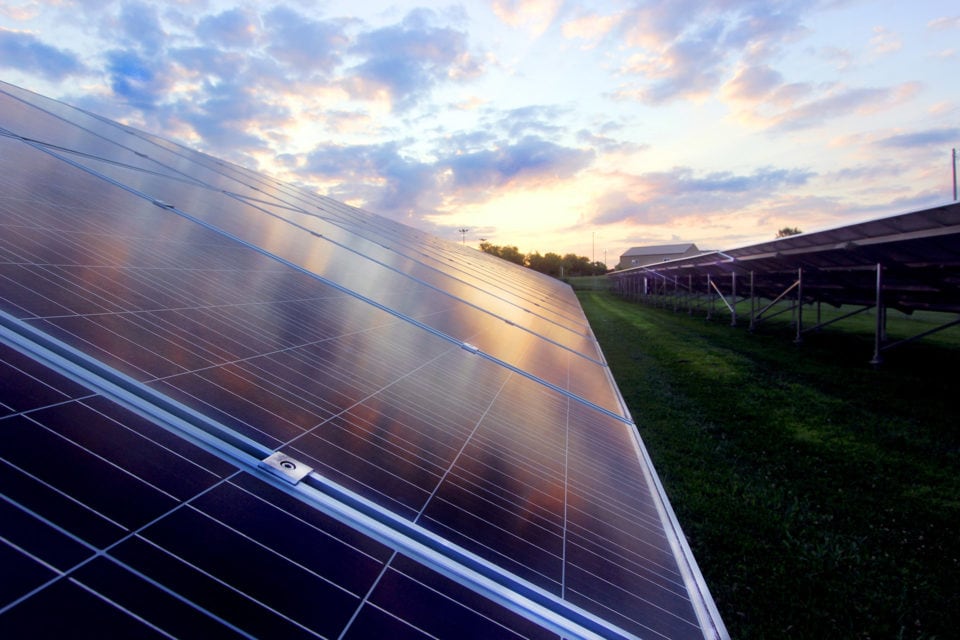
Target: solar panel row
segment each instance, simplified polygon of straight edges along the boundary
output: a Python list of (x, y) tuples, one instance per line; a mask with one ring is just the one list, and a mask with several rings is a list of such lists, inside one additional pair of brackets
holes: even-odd
[[(40, 627), (103, 627), (164, 635), (301, 635), (327, 637), (507, 637), (606, 636), (711, 637), (725, 634), (576, 300), (563, 285), (474, 252), (4, 84), (0, 87), (0, 313), (3, 383), (0, 452), (3, 557), (12, 568), (0, 581), (0, 628), (15, 636)], [(260, 461), (277, 450), (315, 471), (298, 482), (264, 469)]]

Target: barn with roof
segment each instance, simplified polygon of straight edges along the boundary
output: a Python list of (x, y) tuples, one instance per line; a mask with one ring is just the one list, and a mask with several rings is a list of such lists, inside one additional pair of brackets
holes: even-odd
[(620, 260), (615, 268), (618, 270), (647, 265), (685, 257), (697, 255), (701, 252), (694, 243), (678, 243), (674, 244), (655, 245), (632, 247), (620, 256)]

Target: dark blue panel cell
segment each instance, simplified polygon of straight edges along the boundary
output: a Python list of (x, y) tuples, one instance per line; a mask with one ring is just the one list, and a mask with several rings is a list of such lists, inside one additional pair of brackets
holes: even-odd
[(614, 578), (628, 578), (627, 572), (632, 572), (628, 582), (642, 581), (650, 585), (656, 585), (667, 593), (685, 597), (686, 589), (673, 561), (668, 559), (666, 563), (658, 562), (655, 558), (639, 553), (643, 550), (640, 544), (630, 547), (623, 547), (612, 541), (603, 539), (598, 536), (584, 537), (582, 528), (572, 525), (567, 533), (566, 548), (566, 560), (568, 568), (574, 566), (587, 574), (586, 579), (594, 579), (598, 576), (620, 585)]
[(305, 522), (232, 484), (211, 491), (191, 503), (195, 508), (279, 555), (358, 595), (366, 592), (381, 570), (383, 563), (353, 546), (353, 540), (362, 537), (355, 533), (341, 540), (318, 526)]
[(97, 638), (168, 638), (164, 634), (131, 616), (107, 601), (66, 579), (60, 580), (23, 601), (0, 615), (0, 638), (74, 638), (78, 637)]
[(236, 486), (300, 520), (341, 540), (347, 541), (353, 548), (367, 556), (375, 559), (381, 564), (386, 563), (393, 553), (392, 549), (358, 532), (352, 527), (326, 515), (312, 506), (276, 488), (249, 474), (240, 474), (231, 480), (231, 484)]
[[(198, 456), (196, 461), (179, 453), (167, 449), (135, 428), (150, 423), (125, 410), (100, 403), (104, 413), (79, 402), (39, 410), (31, 413), (31, 419), (110, 464), (126, 471), (153, 487), (181, 500), (190, 498), (217, 482), (221, 477), (201, 464), (210, 459), (209, 455)], [(161, 430), (151, 424), (148, 429), (155, 433)], [(222, 462), (217, 461), (216, 467), (226, 472)]]
[[(136, 538), (120, 543), (110, 554), (132, 569), (147, 576), (164, 588), (177, 594), (232, 625), (255, 637), (262, 638), (278, 637), (287, 638), (316, 638), (316, 634), (310, 632), (269, 607), (241, 593), (231, 585), (203, 572), (149, 543)], [(206, 550), (200, 539), (200, 551)], [(237, 559), (239, 565), (242, 559)]]
[(83, 351), (91, 351), (93, 356), (120, 371), (140, 380), (159, 378), (182, 373), (185, 369), (177, 363), (174, 353), (167, 353), (146, 334), (139, 332), (124, 333), (123, 329), (129, 326), (119, 327), (110, 315), (96, 315), (88, 317), (75, 316), (52, 318), (36, 325), (39, 329), (53, 333), (62, 338), (64, 342)]
[(24, 318), (56, 316), (74, 313), (74, 309), (86, 303), (83, 298), (63, 288), (49, 291), (50, 286), (45, 280), (36, 276), (33, 270), (25, 266), (13, 264), (0, 264), (0, 309), (18, 318)]
[(348, 628), (342, 640), (365, 640), (373, 638), (389, 638), (393, 640), (427, 640), (435, 637), (424, 632), (414, 627), (409, 623), (370, 604), (365, 604), (359, 612)]
[(184, 507), (147, 528), (143, 534), (146, 539), (186, 562), (295, 622), (326, 636), (336, 636), (349, 619), (363, 595), (351, 593), (314, 572), (268, 549), (193, 509)]
[(223, 459), (190, 443), (180, 435), (170, 431), (120, 406), (101, 396), (83, 399), (82, 405), (136, 433), (167, 452), (179, 457), (204, 470), (208, 474), (221, 478), (225, 477), (235, 472), (236, 467)]
[[(645, 582), (638, 580), (622, 567), (608, 566), (605, 573), (601, 575), (586, 574), (574, 565), (568, 567), (566, 597), (569, 601), (606, 618), (615, 624), (641, 637), (657, 633), (669, 638), (684, 639), (702, 638), (703, 634), (688, 598), (666, 592)], [(610, 577), (610, 584), (605, 580)]]
[(463, 510), (450, 503), (435, 499), (429, 503), (425, 512), (418, 522), (426, 528), (497, 565), (502, 567), (550, 592), (559, 593), (563, 569), (562, 556), (554, 554), (535, 543), (513, 535), (499, 528), (497, 522), (482, 519), (490, 514), (476, 515)]
[[(0, 405), (8, 406), (11, 412), (21, 412), (83, 396), (90, 395), (90, 391), (81, 385), (44, 367), (31, 358), (1, 343), (0, 344)], [(0, 411), (0, 417), (5, 415)]]
[(0, 457), (68, 497), (88, 507), (94, 512), (128, 529), (133, 529), (152, 520), (178, 503), (173, 497), (52, 433), (38, 424), (25, 418), (14, 416), (3, 421), (0, 433)]
[[(125, 534), (126, 529), (89, 507), (78, 502), (62, 492), (32, 477), (25, 471), (16, 468), (7, 463), (0, 461), (0, 485), (6, 497), (59, 527), (98, 548), (102, 548), (116, 541)], [(4, 434), (3, 430), (8, 420), (0, 421), (0, 444)]]
[[(198, 375), (208, 386), (210, 394), (219, 399), (218, 406), (229, 406), (231, 413), (244, 416), (250, 423), (263, 425), (274, 437), (286, 441), (302, 431), (313, 427), (332, 415), (331, 411), (304, 403), (296, 392), (273, 380), (264, 380), (264, 374), (249, 365), (239, 364), (214, 367), (203, 370)], [(172, 384), (176, 384), (176, 379), (167, 379)]]
[[(245, 420), (246, 416), (239, 417), (220, 408), (228, 403), (224, 402), (224, 395), (219, 394), (207, 381), (191, 373), (178, 377), (171, 382), (161, 381), (150, 383), (149, 387), (198, 412), (234, 432), (272, 449), (277, 448), (283, 441), (266, 431), (272, 425), (263, 423), (253, 424)], [(302, 433), (299, 429), (294, 430), (286, 424), (280, 435), (293, 437)], [(243, 405), (242, 401), (232, 397), (232, 408)]]
[(56, 573), (39, 562), (4, 542), (0, 539), (0, 567), (2, 567), (2, 578), (0, 578), (0, 610), (17, 599), (29, 593), (55, 577)]
[(90, 557), (96, 551), (85, 545), (24, 510), (4, 500), (0, 500), (0, 536), (21, 549), (58, 570), (65, 571)]
[(82, 567), (72, 575), (72, 579), (153, 626), (177, 638), (193, 637), (200, 638), (241, 638), (245, 636), (209, 613), (157, 586), (110, 560), (100, 557)]
[(502, 607), (458, 584), (402, 556), (397, 556), (369, 598), (369, 602), (433, 636), (443, 638), (529, 638), (556, 640), (557, 636), (515, 613)]

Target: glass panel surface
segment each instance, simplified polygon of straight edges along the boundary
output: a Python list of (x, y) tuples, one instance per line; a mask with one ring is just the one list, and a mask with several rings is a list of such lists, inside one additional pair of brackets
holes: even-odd
[[(0, 311), (272, 450), (282, 450), (377, 505), (474, 554), (498, 571), (508, 572), (641, 636), (702, 637), (671, 526), (613, 382), (571, 289), (560, 283), (370, 214), (19, 90), (9, 90), (43, 111), (0, 92), (0, 128), (45, 142), (45, 146), (0, 134)], [(556, 637), (521, 618), (281, 491), (11, 350), (0, 350), (6, 392), (0, 396), (0, 487), (17, 532), (37, 531), (36, 544), (3, 548), (19, 571), (14, 600), (40, 584), (46, 586), (0, 615), (0, 623), (17, 630), (39, 603), (59, 610), (78, 588), (134, 625), (178, 635), (182, 628), (161, 622), (180, 610), (200, 627), (264, 635), (358, 637), (367, 630), (391, 630), (401, 636), (463, 637), (464, 628), (481, 636)], [(62, 553), (51, 550), (59, 538), (68, 540)]]

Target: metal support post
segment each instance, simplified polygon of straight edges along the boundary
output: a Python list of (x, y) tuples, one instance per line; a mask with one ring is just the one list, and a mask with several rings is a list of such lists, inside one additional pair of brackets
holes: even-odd
[(803, 285), (802, 268), (798, 268), (797, 304), (796, 325), (796, 333), (794, 343), (798, 344), (802, 343), (803, 304)]
[(707, 294), (709, 298), (709, 302), (707, 314), (706, 319), (709, 320), (712, 318), (712, 314), (714, 307), (714, 300), (712, 292), (712, 281), (711, 276), (708, 272), (707, 277)]
[(754, 285), (754, 273), (751, 269), (750, 274), (750, 321), (748, 330), (753, 333), (755, 326), (755, 319), (756, 303)]
[(737, 325), (737, 315), (736, 310), (737, 298), (736, 277), (736, 273), (732, 271), (731, 276), (732, 299), (731, 312), (731, 326), (734, 327)]
[(875, 306), (876, 312), (875, 345), (873, 357), (869, 363), (873, 365), (878, 365), (882, 363), (881, 351), (883, 327), (884, 324), (883, 319), (884, 316), (882, 294), (882, 266), (879, 262), (876, 266), (876, 302)]

